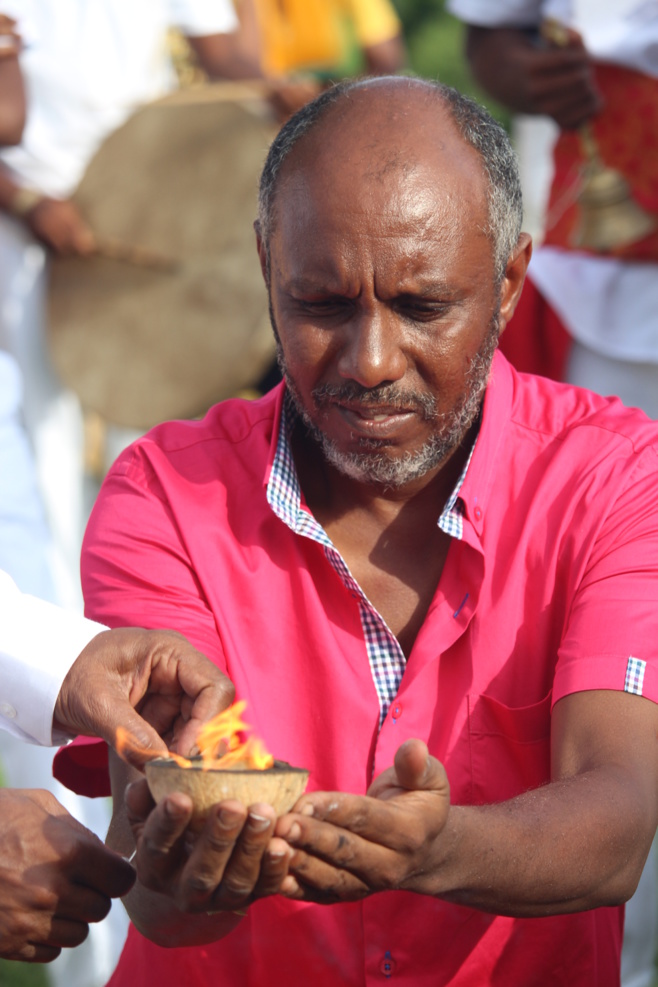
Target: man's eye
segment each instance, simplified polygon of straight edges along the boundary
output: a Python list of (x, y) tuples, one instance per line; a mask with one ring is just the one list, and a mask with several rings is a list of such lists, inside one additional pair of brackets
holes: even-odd
[(405, 317), (418, 321), (430, 321), (444, 317), (448, 312), (450, 308), (449, 304), (441, 302), (431, 302), (404, 300), (399, 303), (398, 310)]
[(337, 298), (327, 298), (323, 299), (310, 299), (298, 300), (297, 304), (304, 310), (318, 314), (330, 314), (342, 312), (349, 306), (349, 302), (343, 299)]

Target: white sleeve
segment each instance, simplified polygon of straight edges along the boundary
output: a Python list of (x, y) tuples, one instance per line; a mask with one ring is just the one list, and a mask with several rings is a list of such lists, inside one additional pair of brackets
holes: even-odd
[(509, 26), (530, 27), (538, 25), (542, 14), (543, 0), (478, 0), (447, 0), (446, 9), (454, 16), (466, 23), (479, 26), (492, 28)]
[(238, 20), (231, 0), (168, 0), (170, 13), (170, 23), (177, 28), (185, 35), (191, 37), (199, 37), (234, 32), (238, 25)]
[(22, 739), (44, 745), (64, 743), (68, 738), (53, 731), (52, 722), (55, 703), (65, 676), (79, 654), (91, 639), (106, 628), (101, 625), (20, 592), (11, 578), (0, 570), (0, 727)]

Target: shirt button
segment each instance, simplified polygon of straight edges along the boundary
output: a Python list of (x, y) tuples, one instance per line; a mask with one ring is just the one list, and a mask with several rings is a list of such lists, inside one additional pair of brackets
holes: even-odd
[(481, 519), (482, 515), (482, 511), (480, 507), (476, 507), (474, 511), (474, 515), (477, 520)]
[(6, 702), (2, 702), (0, 705), (0, 715), (1, 715), (8, 719), (15, 719), (17, 715), (16, 709), (10, 704)]
[(395, 971), (396, 964), (389, 951), (387, 951), (384, 956), (380, 965), (380, 970), (385, 977), (390, 978)]
[(397, 703), (392, 707), (391, 714), (392, 712), (392, 718), (395, 720), (400, 718), (402, 714), (402, 708), (401, 704)]

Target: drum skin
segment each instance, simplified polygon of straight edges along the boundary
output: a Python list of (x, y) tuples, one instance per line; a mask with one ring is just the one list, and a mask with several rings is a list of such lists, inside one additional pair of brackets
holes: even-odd
[(197, 417), (214, 403), (256, 383), (272, 361), (275, 349), (267, 312), (267, 297), (257, 256), (254, 230), (259, 172), (276, 128), (259, 97), (240, 85), (220, 84), (178, 93), (140, 109), (102, 144), (72, 198), (100, 241), (112, 248), (88, 258), (55, 257), (49, 290), (50, 344), (54, 363), (63, 381), (79, 395), (83, 407), (118, 425), (144, 430), (165, 419)]

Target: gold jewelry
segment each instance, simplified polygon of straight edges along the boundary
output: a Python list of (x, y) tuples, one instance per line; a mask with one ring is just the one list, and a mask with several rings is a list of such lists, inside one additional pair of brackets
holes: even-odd
[(31, 188), (24, 187), (17, 190), (10, 200), (7, 206), (7, 211), (18, 218), (23, 218), (26, 216), (47, 197), (41, 191)]

